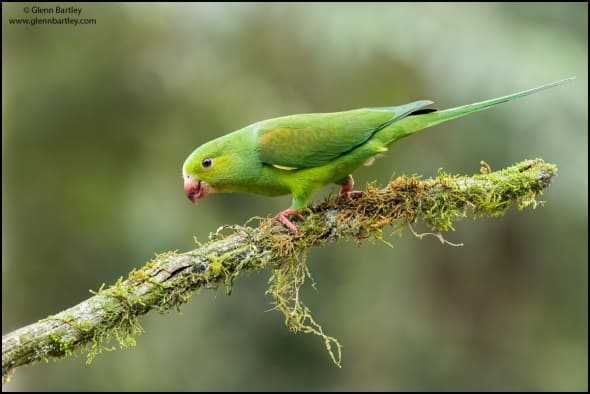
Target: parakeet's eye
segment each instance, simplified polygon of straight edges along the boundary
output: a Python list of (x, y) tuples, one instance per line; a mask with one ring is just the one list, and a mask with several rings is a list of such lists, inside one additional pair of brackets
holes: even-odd
[(201, 163), (201, 166), (205, 169), (212, 167), (213, 163), (213, 159), (211, 158), (205, 158), (207, 159), (203, 159)]

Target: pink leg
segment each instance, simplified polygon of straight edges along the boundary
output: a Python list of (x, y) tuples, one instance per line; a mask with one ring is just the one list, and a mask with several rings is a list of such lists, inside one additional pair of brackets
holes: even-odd
[(296, 235), (298, 231), (297, 227), (289, 220), (289, 217), (296, 214), (298, 218), (302, 220), (303, 218), (298, 212), (298, 210), (291, 208), (287, 209), (282, 211), (277, 214), (273, 219), (273, 221), (278, 221), (284, 225), (293, 235)]
[(354, 185), (354, 180), (352, 176), (353, 175), (348, 175), (345, 182), (341, 185), (341, 189), (339, 193), (339, 194), (341, 198), (350, 197), (358, 197), (363, 195), (365, 193), (362, 191), (353, 191), (352, 189)]

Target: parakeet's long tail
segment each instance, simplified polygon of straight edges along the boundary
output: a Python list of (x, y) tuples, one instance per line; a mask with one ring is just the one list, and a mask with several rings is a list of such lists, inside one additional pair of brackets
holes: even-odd
[(574, 77), (562, 80), (537, 87), (529, 90), (501, 97), (480, 102), (457, 107), (445, 110), (436, 111), (425, 113), (418, 112), (417, 114), (408, 116), (395, 123), (392, 128), (396, 129), (396, 138), (391, 142), (428, 127), (450, 120), (457, 118), (479, 111), (487, 109), (501, 103), (506, 102), (557, 86), (576, 78)]

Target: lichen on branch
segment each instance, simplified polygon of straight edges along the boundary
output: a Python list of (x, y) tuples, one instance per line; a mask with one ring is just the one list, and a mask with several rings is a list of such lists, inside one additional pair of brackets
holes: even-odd
[(141, 268), (130, 272), (127, 278), (105, 289), (103, 285), (93, 296), (73, 307), (2, 336), (2, 369), (3, 383), (7, 382), (16, 367), (42, 360), (57, 359), (71, 355), (75, 351), (87, 351), (89, 363), (98, 352), (115, 349), (110, 344), (114, 339), (121, 347), (135, 345), (135, 336), (143, 331), (137, 318), (154, 309), (163, 313), (188, 302), (191, 296), (201, 288), (217, 288), (222, 284), (230, 294), (234, 282), (241, 272), (260, 270), (271, 264), (272, 270), (267, 293), (272, 296), (274, 308), (282, 312), (289, 329), (295, 332), (313, 333), (322, 337), (333, 361), (340, 366), (341, 347), (336, 339), (326, 335), (300, 297), (299, 288), (311, 277), (306, 262), (306, 253), (309, 248), (344, 239), (354, 239), (360, 242), (367, 239), (382, 239), (383, 227), (393, 224), (398, 231), (406, 225), (421, 221), (434, 231), (445, 231), (452, 228), (453, 222), (471, 214), (475, 217), (502, 215), (514, 202), (519, 209), (540, 204), (536, 199), (555, 177), (558, 168), (539, 159), (527, 160), (494, 173), (484, 162), (481, 173), (470, 177), (449, 175), (440, 170), (436, 178), (422, 180), (419, 176), (403, 177), (392, 180), (383, 190), (369, 184), (363, 196), (356, 198), (331, 197), (302, 211), (303, 220), (296, 222), (299, 230), (296, 236), (268, 218), (259, 218), (259, 226), (223, 226), (211, 235), (209, 241), (188, 252), (170, 252), (158, 255)]

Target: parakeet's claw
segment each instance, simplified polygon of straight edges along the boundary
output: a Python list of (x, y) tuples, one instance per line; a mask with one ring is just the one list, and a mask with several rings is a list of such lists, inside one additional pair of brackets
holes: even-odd
[(292, 208), (289, 208), (280, 212), (273, 218), (273, 221), (277, 221), (281, 223), (294, 235), (296, 235), (298, 231), (297, 227), (289, 220), (289, 216), (296, 215), (298, 219), (303, 220), (303, 218), (298, 212), (298, 211)]
[(366, 194), (365, 193), (364, 191), (352, 191), (342, 192), (341, 190), (340, 195), (340, 197), (343, 198), (351, 198), (360, 197)]
[(339, 193), (340, 198), (345, 198), (358, 197), (363, 196), (365, 192), (361, 191), (353, 191), (352, 189), (354, 185), (354, 180), (352, 176), (353, 175), (348, 175), (348, 176), (345, 180), (341, 185), (341, 189)]

